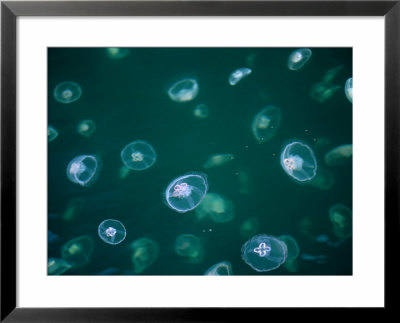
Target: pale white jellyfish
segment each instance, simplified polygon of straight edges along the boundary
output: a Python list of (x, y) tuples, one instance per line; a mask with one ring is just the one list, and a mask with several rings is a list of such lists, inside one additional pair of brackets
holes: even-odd
[(186, 78), (188, 79), (183, 79), (175, 83), (169, 88), (168, 93), (169, 96), (172, 101), (179, 102), (187, 102), (193, 100), (198, 95), (199, 91), (199, 86), (196, 80), (191, 78)]
[(281, 121), (281, 112), (280, 108), (270, 105), (261, 110), (253, 119), (251, 126), (251, 129), (254, 136), (258, 143), (262, 143), (267, 141), (271, 139), (276, 133), (280, 125)]
[(230, 262), (228, 261), (222, 261), (210, 267), (204, 274), (205, 275), (217, 276), (224, 275), (233, 275), (232, 266)]
[(92, 120), (83, 120), (77, 125), (76, 129), (77, 133), (85, 137), (89, 137), (94, 133), (96, 129), (96, 125), (94, 121)]
[(244, 78), (251, 74), (252, 70), (250, 68), (244, 67), (246, 68), (239, 68), (233, 71), (230, 75), (228, 81), (231, 86), (233, 86), (235, 85)]
[(294, 51), (290, 54), (288, 60), (287, 65), (290, 70), (296, 71), (301, 69), (308, 62), (312, 55), (312, 53), (311, 49), (307, 48), (302, 48)]
[(121, 59), (125, 57), (129, 54), (130, 50), (127, 48), (106, 48), (106, 52), (109, 58), (117, 60), (117, 59)]
[(344, 88), (345, 94), (348, 100), (352, 103), (353, 97), (353, 81), (351, 76), (345, 83), (345, 90)]

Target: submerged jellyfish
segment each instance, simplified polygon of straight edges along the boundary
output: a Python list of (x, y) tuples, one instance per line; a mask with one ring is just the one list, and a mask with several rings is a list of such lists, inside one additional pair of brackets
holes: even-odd
[(232, 202), (219, 194), (213, 193), (207, 193), (202, 201), (199, 206), (195, 211), (197, 216), (199, 219), (203, 218), (208, 215), (213, 221), (217, 223), (221, 223), (228, 222), (232, 220), (234, 216), (234, 207)]
[(71, 265), (66, 261), (61, 259), (53, 258), (49, 258), (48, 261), (48, 275), (59, 275), (71, 268)]
[(114, 59), (121, 59), (127, 56), (129, 53), (130, 52), (128, 48), (106, 48), (106, 51), (109, 58)]
[(277, 238), (281, 241), (286, 245), (287, 251), (287, 256), (286, 261), (291, 261), (297, 258), (299, 254), (300, 250), (298, 245), (296, 241), (292, 236), (288, 235), (282, 235)]
[(77, 101), (80, 97), (82, 93), (82, 91), (80, 85), (74, 82), (66, 81), (68, 82), (63, 82), (57, 85), (54, 90), (53, 94), (56, 101), (66, 104), (71, 103)]
[(291, 177), (296, 180), (300, 182), (306, 182), (311, 180), (315, 177), (317, 169), (317, 164), (316, 159), (313, 152), (309, 146), (301, 142), (294, 141), (288, 144), (282, 151), (280, 159), (281, 165), (285, 172)]
[(247, 219), (240, 225), (239, 232), (242, 237), (247, 238), (248, 238), (255, 235), (257, 232), (259, 228), (259, 219), (255, 217), (252, 217)]
[(302, 49), (297, 49), (290, 54), (288, 60), (287, 65), (289, 69), (294, 71), (299, 70), (304, 66), (311, 57), (312, 53), (311, 49), (307, 48), (300, 48)]
[(351, 76), (345, 83), (345, 90), (344, 88), (345, 94), (348, 100), (352, 103), (353, 97), (353, 81)]
[(50, 142), (54, 140), (58, 137), (58, 132), (54, 127), (49, 125), (48, 128), (48, 142)]
[(194, 108), (193, 113), (196, 118), (202, 119), (207, 118), (209, 113), (208, 110), (208, 106), (205, 104), (199, 104)]
[(62, 259), (66, 261), (74, 268), (83, 266), (87, 264), (90, 260), (90, 258), (93, 252), (94, 246), (94, 242), (90, 236), (82, 236), (73, 239), (65, 243), (62, 247), (61, 251), (61, 255)]
[(252, 132), (258, 143), (262, 143), (272, 138), (275, 134), (280, 125), (281, 121), (281, 112), (280, 108), (273, 106), (269, 105), (261, 110), (254, 118), (252, 122), (251, 127)]
[(219, 276), (220, 275), (233, 275), (232, 266), (230, 262), (228, 261), (222, 261), (210, 267), (204, 274), (205, 275)]
[(123, 148), (121, 152), (121, 158), (124, 165), (131, 169), (138, 171), (144, 170), (151, 167), (155, 162), (157, 158), (156, 153), (154, 149), (148, 142), (141, 140), (137, 140), (130, 143)]
[(108, 219), (103, 221), (102, 221), (98, 227), (98, 234), (101, 239), (105, 242), (109, 244), (115, 245), (120, 243), (125, 239), (126, 235), (126, 230), (124, 226), (120, 221), (112, 219)]
[(274, 237), (263, 234), (254, 236), (243, 245), (241, 250), (242, 258), (247, 264), (255, 270), (261, 272), (265, 271), (269, 271), (277, 268), (286, 261), (287, 253), (287, 248), (285, 244), (280, 240)]
[(204, 254), (204, 250), (201, 242), (199, 238), (192, 234), (182, 234), (176, 238), (175, 245), (175, 250), (176, 254), (182, 257), (186, 258), (191, 262), (197, 263), (202, 261)]
[(141, 238), (135, 241), (129, 246), (132, 250), (132, 260), (134, 267), (135, 273), (140, 274), (146, 269), (154, 263), (158, 256), (159, 248), (158, 244), (154, 241), (148, 238)]
[(67, 167), (67, 178), (72, 182), (78, 184), (82, 186), (89, 186), (93, 184), (96, 180), (100, 171), (101, 167), (100, 161), (97, 156), (91, 155), (81, 155), (76, 157), (70, 161)]
[(331, 207), (329, 211), (329, 216), (331, 221), (333, 225), (333, 230), (336, 236), (340, 238), (349, 238), (352, 234), (352, 211), (347, 207), (341, 204), (336, 204)]
[(328, 70), (324, 75), (321, 81), (317, 83), (312, 86), (310, 94), (311, 98), (321, 103), (322, 103), (331, 98), (342, 86), (332, 84), (333, 80), (339, 72), (343, 69), (343, 65), (341, 65)]
[(77, 125), (76, 129), (77, 133), (85, 137), (89, 137), (93, 134), (96, 129), (96, 125), (94, 121), (92, 120), (83, 120)]
[(336, 147), (325, 154), (325, 161), (327, 165), (333, 166), (338, 165), (342, 165), (344, 164), (352, 158), (352, 152), (353, 148), (352, 144), (347, 144)]
[(203, 168), (207, 169), (223, 165), (224, 164), (235, 159), (234, 155), (232, 154), (216, 154), (211, 156), (210, 156), (205, 163), (204, 162)]
[(328, 169), (322, 169), (320, 166), (315, 177), (311, 180), (310, 184), (320, 189), (325, 190), (331, 189), (334, 186), (335, 182), (335, 178), (333, 172)]
[(179, 177), (173, 180), (168, 186), (165, 193), (166, 204), (171, 208), (178, 212), (183, 213), (192, 210), (198, 206), (203, 199), (207, 192), (208, 188), (207, 178), (205, 174), (192, 172), (185, 175)]
[(230, 75), (228, 81), (231, 86), (233, 86), (235, 85), (244, 78), (248, 76), (253, 71), (249, 68), (245, 67), (243, 68), (239, 68), (233, 71)]
[(179, 81), (175, 83), (169, 88), (168, 93), (169, 96), (172, 101), (179, 102), (185, 102), (193, 100), (198, 94), (199, 90), (199, 86), (196, 80), (194, 79), (188, 78)]

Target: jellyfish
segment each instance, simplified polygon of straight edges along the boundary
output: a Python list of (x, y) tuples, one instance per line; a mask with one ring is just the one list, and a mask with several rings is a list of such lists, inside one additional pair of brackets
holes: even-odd
[(96, 129), (96, 125), (94, 121), (92, 120), (83, 120), (77, 125), (76, 129), (77, 133), (85, 137), (89, 137), (94, 133)]
[(173, 180), (168, 186), (165, 192), (165, 199), (167, 206), (176, 211), (182, 213), (195, 209), (200, 203), (203, 199), (207, 192), (208, 188), (207, 177), (205, 174), (193, 172), (191, 172)]
[(228, 81), (231, 86), (233, 86), (235, 85), (244, 78), (248, 76), (253, 71), (249, 68), (245, 67), (243, 68), (239, 68), (233, 71), (229, 76), (229, 77)]
[(131, 174), (131, 169), (124, 165), (122, 165), (119, 170), (119, 171), (118, 175), (120, 179), (125, 179), (129, 174), (130, 172)]
[(80, 215), (83, 210), (84, 210), (87, 199), (86, 197), (72, 197), (68, 202), (66, 206), (62, 215), (62, 220), (66, 222), (68, 222), (73, 221), (76, 217)]
[(176, 254), (187, 259), (190, 262), (194, 263), (198, 263), (202, 261), (204, 256), (204, 250), (201, 242), (199, 238), (192, 234), (181, 234), (176, 238), (175, 243), (175, 250)]
[(210, 192), (206, 194), (199, 206), (195, 211), (197, 216), (199, 219), (203, 218), (208, 215), (213, 221), (217, 223), (221, 223), (228, 222), (232, 220), (234, 216), (234, 207), (232, 202), (223, 196), (219, 194)]
[(335, 182), (335, 178), (332, 172), (328, 169), (323, 169), (320, 167), (316, 175), (310, 182), (311, 185), (318, 188), (322, 190), (326, 190), (330, 189), (334, 186)]
[(131, 51), (127, 48), (106, 48), (106, 52), (109, 58), (117, 60), (126, 57), (130, 52)]
[(234, 155), (232, 154), (217, 154), (210, 156), (207, 160), (203, 165), (203, 168), (207, 169), (223, 165), (235, 159)]
[(232, 266), (230, 262), (228, 261), (222, 261), (210, 267), (204, 274), (205, 275), (219, 276), (220, 275), (233, 275)]
[(120, 221), (112, 219), (108, 219), (103, 221), (102, 221), (98, 227), (98, 234), (101, 239), (105, 242), (112, 245), (115, 245), (120, 243), (125, 239), (126, 235), (126, 230), (124, 226)]
[(48, 275), (58, 275), (62, 274), (72, 267), (67, 261), (61, 259), (53, 258), (49, 258), (48, 261)]
[(196, 80), (191, 78), (187, 78), (179, 81), (175, 83), (169, 88), (168, 93), (169, 96), (172, 101), (177, 102), (187, 102), (192, 100), (195, 99), (199, 92), (199, 86)]
[(288, 235), (282, 235), (278, 237), (279, 240), (284, 243), (287, 249), (287, 256), (286, 261), (291, 261), (297, 258), (299, 254), (300, 250), (298, 245), (296, 241), (292, 236)]
[(156, 161), (157, 157), (156, 153), (154, 149), (148, 142), (141, 140), (135, 140), (124, 147), (121, 152), (121, 159), (125, 166), (131, 169), (138, 171), (144, 170), (150, 168)]
[(333, 230), (335, 235), (340, 238), (349, 238), (352, 234), (352, 211), (347, 207), (341, 204), (335, 204), (330, 208), (329, 212), (329, 216), (331, 221), (333, 225)]
[(285, 261), (287, 256), (287, 248), (285, 244), (280, 240), (274, 237), (265, 234), (261, 234), (253, 237), (245, 243), (242, 247), (241, 251), (242, 259), (252, 268), (257, 271), (262, 272), (269, 271), (277, 268), (282, 265)]
[(80, 85), (74, 82), (68, 81), (60, 83), (56, 86), (53, 93), (55, 100), (59, 102), (64, 104), (68, 104), (76, 101), (81, 97), (82, 91)]
[(259, 227), (259, 219), (255, 217), (252, 217), (247, 219), (240, 225), (239, 232), (242, 237), (247, 239), (248, 238), (255, 235), (258, 231)]
[(326, 164), (331, 166), (342, 165), (344, 164), (352, 158), (352, 148), (353, 148), (352, 144), (344, 144), (333, 149), (326, 153), (325, 158), (325, 162)]
[(353, 97), (353, 82), (352, 77), (351, 77), (347, 79), (345, 83), (345, 90), (344, 88), (345, 94), (348, 100), (352, 103)]
[(322, 103), (331, 98), (340, 88), (340, 86), (332, 84), (333, 83), (327, 82), (319, 82), (315, 84), (311, 87), (310, 97), (313, 99), (321, 103)]
[(159, 251), (159, 247), (157, 243), (151, 239), (147, 238), (141, 238), (135, 241), (129, 246), (132, 250), (132, 260), (134, 268), (136, 274), (140, 274), (149, 267), (155, 262), (158, 256)]
[(297, 49), (290, 54), (288, 59), (287, 66), (290, 70), (295, 71), (300, 70), (308, 61), (311, 57), (312, 53), (311, 49), (307, 48), (300, 48), (302, 49)]
[(67, 167), (67, 178), (72, 182), (86, 187), (92, 185), (96, 181), (101, 168), (101, 163), (99, 158), (93, 155), (81, 155), (72, 159), (69, 163)]
[(58, 136), (59, 133), (58, 133), (57, 129), (52, 126), (49, 125), (48, 128), (48, 142), (54, 141)]
[(90, 236), (81, 236), (71, 240), (67, 242), (62, 246), (61, 253), (61, 258), (66, 261), (74, 268), (80, 267), (86, 265), (90, 260), (94, 247), (94, 242)]
[(316, 159), (313, 152), (309, 146), (301, 142), (294, 141), (285, 146), (282, 152), (280, 159), (281, 165), (285, 172), (292, 178), (299, 182), (306, 182), (311, 180), (315, 177), (317, 169), (317, 164)]
[(262, 143), (267, 141), (271, 139), (275, 134), (280, 125), (281, 121), (281, 112), (280, 108), (270, 105), (261, 110), (254, 118), (251, 125), (251, 129), (254, 136), (258, 143)]
[(208, 108), (209, 107), (205, 104), (199, 104), (194, 108), (193, 113), (196, 118), (201, 119), (207, 118), (209, 113)]

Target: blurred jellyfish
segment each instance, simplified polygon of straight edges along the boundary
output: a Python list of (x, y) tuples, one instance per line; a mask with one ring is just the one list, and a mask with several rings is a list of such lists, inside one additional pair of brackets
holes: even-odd
[(339, 239), (335, 241), (332, 241), (328, 235), (324, 234), (319, 234), (315, 239), (316, 242), (325, 244), (332, 247), (337, 247), (344, 243), (345, 240), (343, 239)]
[(49, 125), (48, 128), (48, 142), (54, 141), (57, 138), (59, 133), (58, 132), (53, 126)]
[(261, 110), (254, 118), (252, 122), (251, 128), (252, 132), (258, 143), (262, 143), (267, 141), (273, 137), (278, 129), (280, 125), (281, 121), (281, 109), (277, 107), (269, 105)]
[(106, 48), (106, 52), (109, 58), (114, 59), (121, 59), (125, 57), (129, 54), (130, 50), (127, 48)]
[(175, 251), (178, 256), (184, 257), (190, 262), (194, 263), (198, 263), (202, 261), (204, 256), (204, 250), (201, 242), (199, 238), (192, 234), (182, 234), (177, 237), (175, 243)]
[(121, 152), (121, 159), (125, 166), (131, 169), (138, 171), (144, 170), (151, 167), (156, 161), (157, 157), (156, 153), (154, 149), (148, 142), (141, 140), (135, 140), (124, 147)]
[(317, 264), (325, 264), (327, 260), (327, 256), (323, 255), (314, 255), (312, 254), (304, 253), (300, 255), (300, 258), (303, 260), (313, 262)]
[(201, 119), (207, 118), (209, 114), (208, 107), (206, 104), (199, 104), (194, 108), (193, 113), (196, 118)]
[(316, 159), (313, 152), (309, 146), (301, 142), (294, 141), (285, 146), (282, 152), (280, 159), (281, 165), (284, 170), (289, 176), (297, 181), (302, 182), (306, 182), (311, 180), (315, 177), (317, 169), (317, 164)]
[(254, 236), (243, 245), (241, 250), (242, 258), (247, 264), (255, 270), (260, 272), (269, 271), (277, 268), (285, 262), (287, 255), (287, 248), (285, 244), (280, 240), (274, 237), (264, 234)]
[(290, 54), (288, 59), (287, 66), (290, 70), (295, 71), (300, 70), (308, 61), (311, 57), (312, 53), (311, 49), (307, 48), (300, 48), (302, 49), (297, 49)]
[(76, 129), (77, 133), (85, 137), (89, 137), (94, 133), (96, 129), (96, 125), (94, 121), (92, 120), (83, 120), (77, 125)]
[(239, 232), (242, 237), (247, 239), (248, 238), (252, 236), (256, 235), (259, 229), (259, 219), (254, 217), (247, 219), (240, 225)]
[(101, 239), (105, 242), (112, 245), (115, 245), (120, 243), (125, 239), (126, 235), (126, 230), (124, 226), (120, 221), (112, 219), (108, 219), (103, 221), (102, 221), (98, 227), (98, 234)]
[(134, 267), (135, 273), (139, 274), (141, 273), (154, 263), (158, 256), (159, 248), (158, 244), (154, 241), (148, 238), (141, 238), (135, 241), (129, 246), (132, 250), (132, 260)]
[(58, 275), (62, 274), (72, 267), (71, 266), (67, 261), (61, 259), (53, 258), (49, 258), (48, 261), (48, 275)]
[(86, 187), (92, 185), (96, 181), (101, 168), (101, 163), (99, 158), (93, 155), (81, 155), (72, 159), (69, 163), (67, 167), (67, 178), (72, 182)]
[(349, 238), (352, 234), (352, 211), (347, 207), (341, 204), (336, 204), (331, 207), (329, 211), (329, 216), (331, 221), (333, 225), (333, 230), (335, 235), (340, 238)]
[(332, 84), (332, 81), (341, 70), (342, 70), (343, 66), (342, 65), (331, 69), (326, 72), (320, 82), (318, 82), (312, 86), (310, 94), (311, 98), (321, 103), (322, 103), (331, 98), (342, 86)]
[(73, 239), (65, 243), (62, 247), (61, 251), (61, 255), (62, 259), (66, 261), (74, 268), (80, 267), (86, 265), (90, 260), (94, 247), (94, 242), (90, 236), (82, 236)]
[(325, 190), (331, 189), (334, 186), (335, 182), (335, 178), (333, 174), (329, 169), (325, 169), (319, 168), (317, 173), (315, 177), (310, 181), (310, 184), (320, 189)]
[(85, 203), (87, 199), (82, 197), (74, 197), (69, 200), (66, 206), (62, 215), (63, 222), (64, 221), (69, 222), (74, 220), (84, 209), (85, 205)]
[(56, 234), (54, 233), (50, 230), (48, 230), (48, 243), (51, 244), (58, 242), (60, 239), (60, 237)]
[(239, 68), (233, 71), (230, 75), (228, 81), (231, 86), (233, 86), (235, 85), (244, 78), (251, 74), (252, 70), (250, 68), (244, 67), (246, 68)]
[(120, 167), (119, 172), (119, 177), (120, 179), (124, 179), (128, 176), (131, 171), (131, 169), (124, 165)]
[(197, 209), (195, 210), (196, 214), (199, 219), (203, 218), (208, 215), (213, 221), (217, 223), (221, 223), (228, 222), (232, 220), (234, 216), (234, 207), (232, 202), (221, 195), (214, 193), (207, 193)]
[(198, 94), (199, 90), (199, 86), (196, 80), (195, 79), (187, 78), (188, 79), (183, 79), (175, 83), (169, 88), (168, 93), (169, 96), (172, 101), (179, 102), (187, 102), (193, 100)]
[(233, 275), (232, 266), (230, 262), (228, 261), (222, 261), (210, 267), (204, 274), (205, 275), (219, 276), (220, 275)]
[(342, 165), (348, 162), (352, 157), (352, 148), (353, 148), (352, 144), (346, 144), (337, 147), (333, 149), (326, 153), (325, 158), (325, 162), (326, 164), (331, 166)]
[(68, 82), (63, 82), (57, 85), (55, 88), (53, 93), (55, 100), (61, 103), (66, 104), (71, 103), (76, 101), (81, 97), (82, 91), (80, 85), (74, 82), (66, 81)]
[(298, 245), (296, 241), (292, 236), (288, 235), (282, 235), (277, 238), (284, 243), (287, 249), (287, 256), (286, 261), (291, 261), (297, 258), (299, 254), (300, 250)]
[(198, 206), (203, 199), (206, 194), (208, 189), (207, 176), (201, 173), (192, 172), (185, 175), (179, 177), (175, 179), (170, 183), (166, 189), (165, 194), (165, 199), (167, 206), (176, 211), (182, 213), (192, 210)]
[(351, 76), (350, 79), (349, 77), (345, 83), (345, 90), (344, 88), (345, 94), (348, 100), (352, 103), (353, 97), (353, 81)]
[(253, 179), (251, 176), (251, 175), (248, 170), (247, 170), (241, 169), (243, 170), (240, 170), (236, 173), (238, 177), (239, 187), (238, 192), (241, 194), (250, 194), (253, 190), (254, 186), (253, 185)]
[(210, 156), (205, 163), (204, 162), (203, 168), (207, 169), (223, 165), (231, 161), (235, 158), (233, 154), (217, 154)]

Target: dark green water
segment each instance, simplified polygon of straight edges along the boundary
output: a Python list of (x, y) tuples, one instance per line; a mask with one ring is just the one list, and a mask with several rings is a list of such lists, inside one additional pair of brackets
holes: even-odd
[[(145, 237), (153, 240), (160, 246), (156, 261), (141, 273), (145, 275), (201, 275), (211, 266), (221, 261), (230, 261), (234, 275), (352, 275), (352, 238), (340, 239), (335, 234), (329, 216), (329, 208), (338, 202), (352, 209), (352, 162), (337, 166), (325, 165), (324, 158), (326, 153), (339, 145), (352, 143), (352, 106), (344, 94), (344, 83), (352, 74), (352, 50), (347, 48), (312, 48), (312, 57), (300, 71), (292, 71), (287, 68), (287, 60), (293, 48), (132, 48), (128, 55), (120, 59), (111, 59), (104, 48), (56, 48), (48, 50), (48, 123), (59, 131), (58, 137), (48, 144), (48, 229), (58, 237), (49, 240), (48, 257), (61, 259), (61, 248), (68, 240), (85, 235), (93, 238), (94, 248), (87, 265), (67, 270), (64, 275), (96, 275), (111, 267), (110, 274), (135, 274), (130, 246), (134, 240)], [(230, 222), (216, 223), (208, 218), (198, 219), (194, 211), (179, 214), (164, 204), (164, 190), (172, 179), (191, 171), (202, 172), (208, 175), (209, 192), (221, 194), (234, 204), (234, 217)], [(249, 238), (240, 234), (240, 226), (250, 217), (258, 220), (257, 234), (265, 233), (272, 236), (291, 235), (300, 247), (296, 270), (292, 272), (283, 267), (259, 274), (241, 259), (241, 247)], [(314, 152), (320, 170), (330, 171), (336, 181), (330, 189), (322, 189), (310, 184), (301, 185), (286, 174), (280, 164), (280, 152), (291, 139), (299, 140), (309, 145)], [(125, 145), (136, 139), (148, 140), (157, 152), (157, 162), (150, 169), (129, 173), (123, 180), (119, 174), (122, 164), (120, 153)], [(67, 165), (75, 156), (92, 153), (102, 160), (102, 168), (96, 181), (91, 187), (82, 187), (69, 181), (66, 175)], [(282, 122), (274, 137), (265, 143), (257, 144), (250, 128), (254, 116), (267, 104), (279, 107), (282, 113)], [(200, 237), (204, 252), (203, 260), (193, 263), (175, 253), (175, 238), (185, 232)], [(196, 78), (200, 87), (199, 94), (194, 100), (183, 103), (173, 102), (167, 95), (168, 88), (176, 81), (186, 77)], [(123, 243), (113, 246), (105, 243), (96, 235), (99, 223), (110, 218), (122, 221), (128, 233)], [(54, 86), (65, 81), (74, 81), (82, 87), (81, 99), (69, 104), (58, 103), (53, 96)], [(312, 86), (322, 80), (329, 70), (332, 85), (341, 86), (328, 100), (320, 102), (309, 97)], [(204, 169), (203, 165), (210, 155), (232, 153), (236, 159), (218, 167)], [(251, 67), (252, 73), (233, 87), (228, 84), (228, 75), (238, 67)], [(76, 133), (77, 124), (86, 118), (96, 122), (96, 130), (89, 138)], [(199, 120), (193, 114), (194, 107), (201, 103), (208, 105), (209, 117)], [(301, 258), (302, 254), (325, 256), (323, 263)], [(327, 235), (331, 243), (339, 242), (337, 247), (315, 240), (321, 234)], [(68, 220), (66, 210), (73, 204), (79, 204)], [(249, 179), (244, 183), (240, 174)]]

